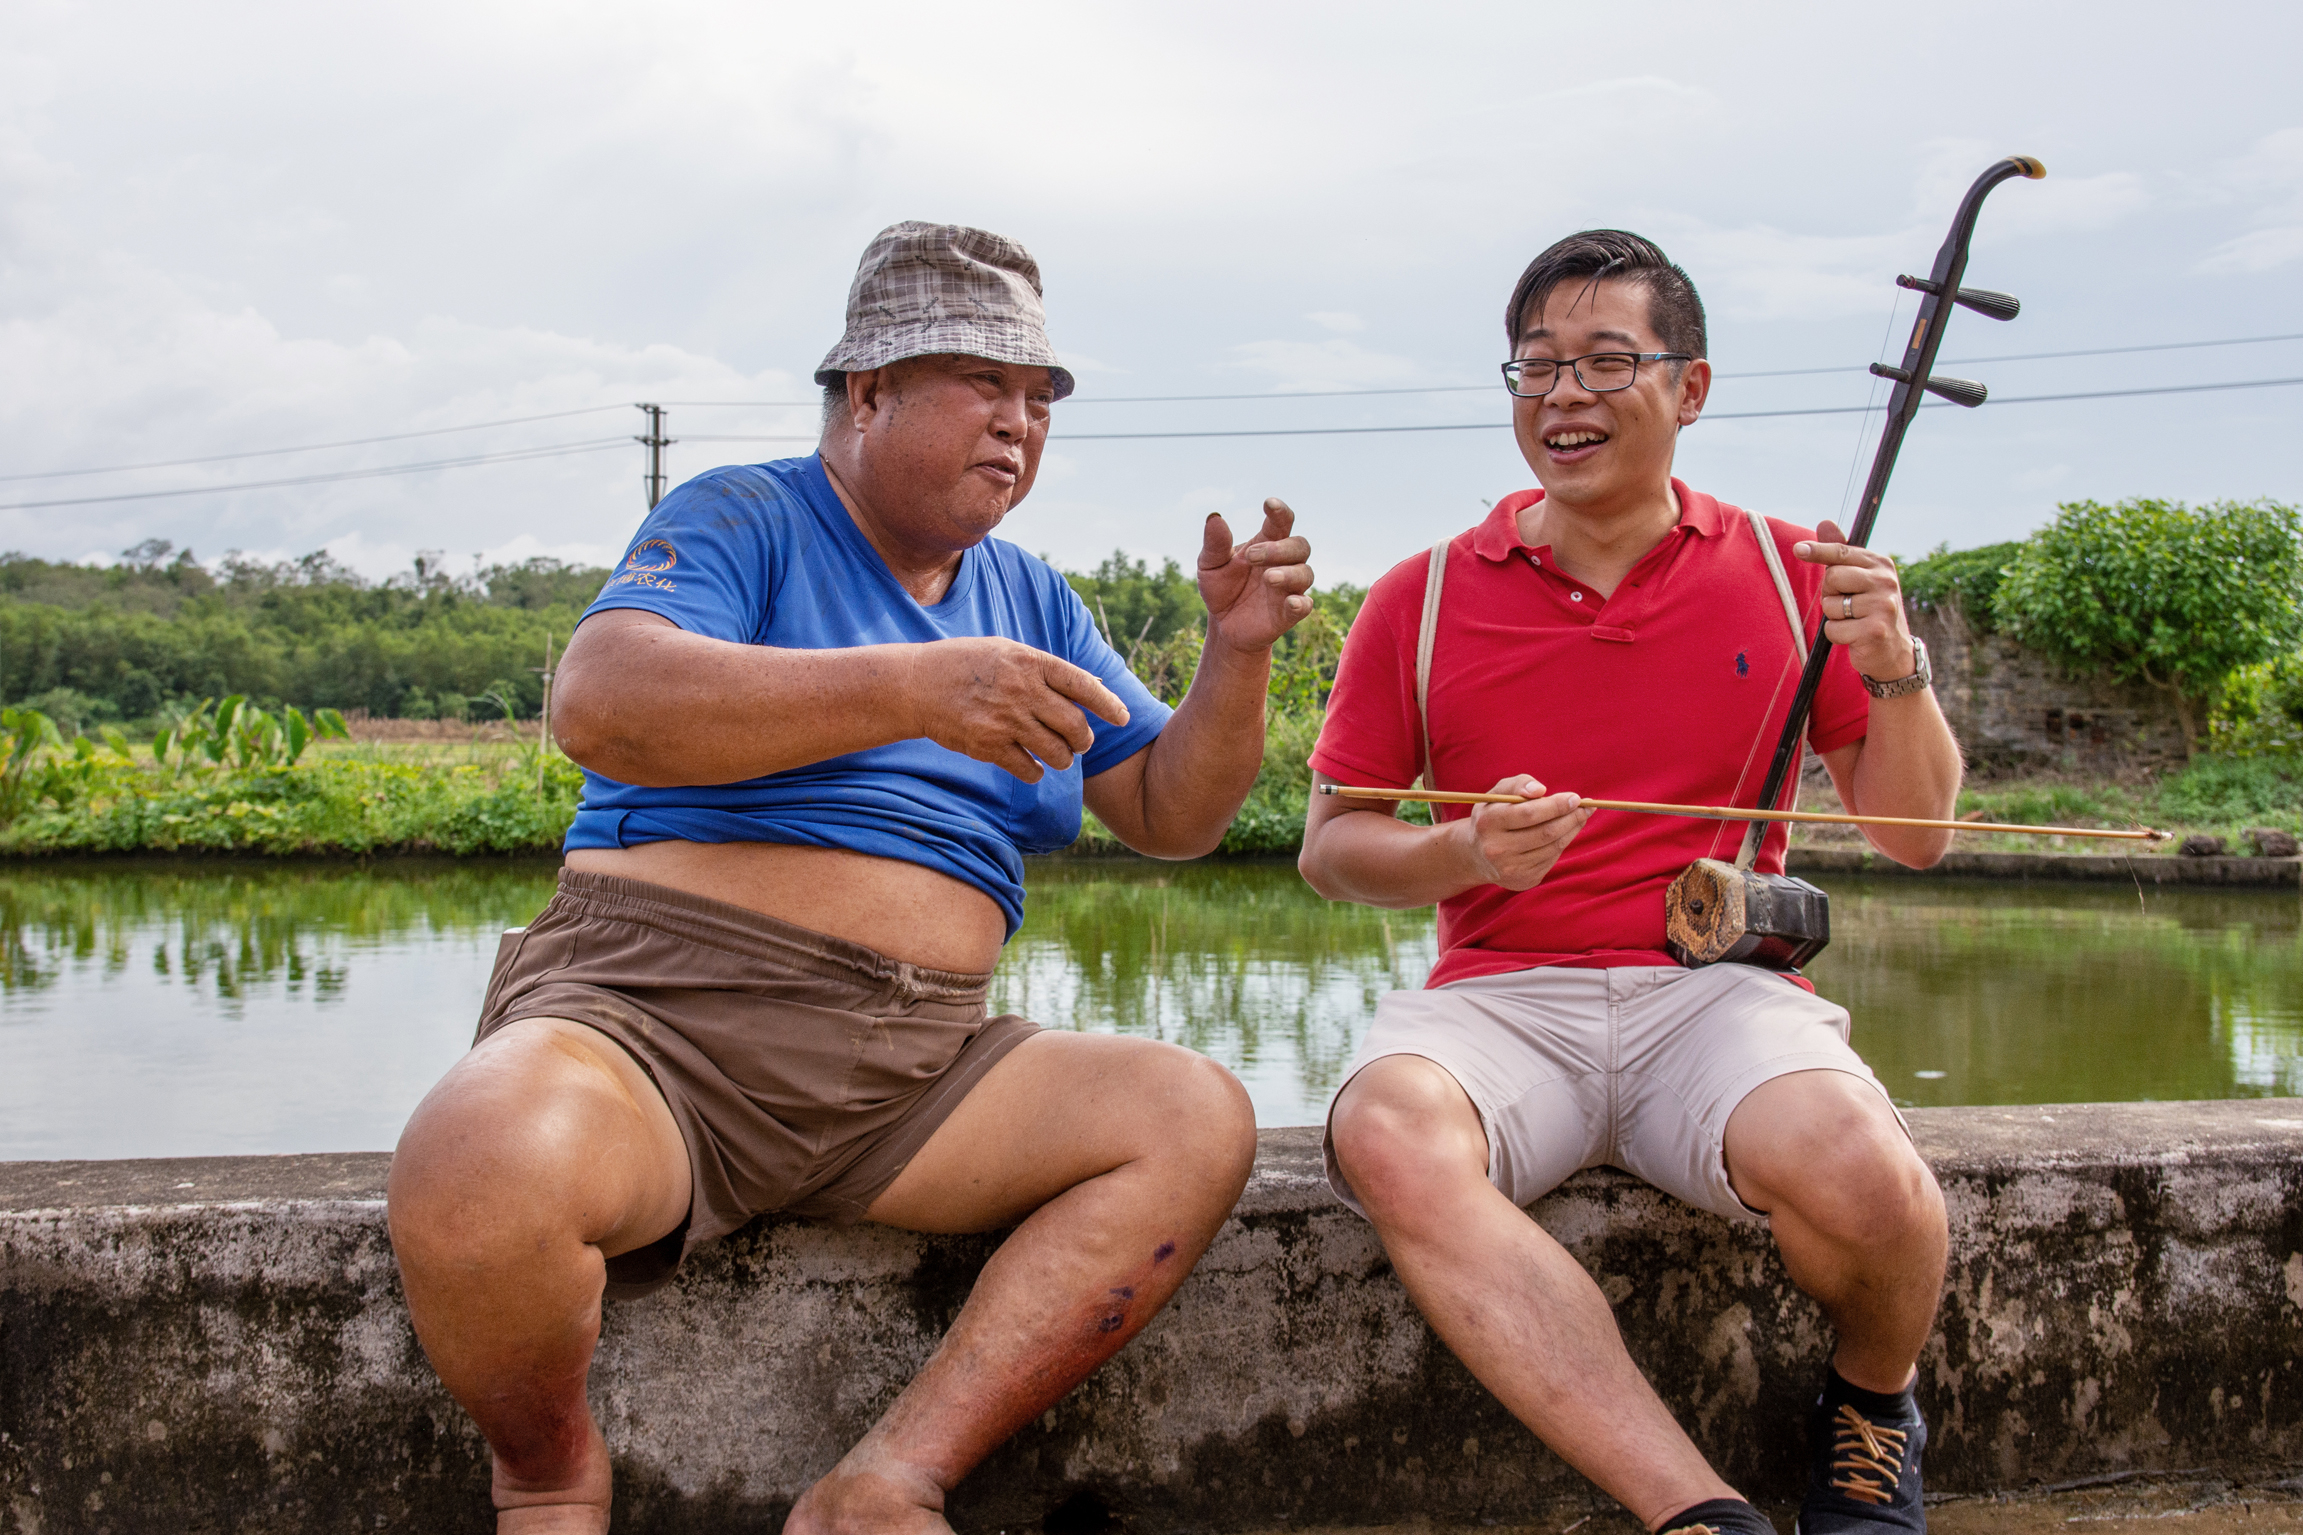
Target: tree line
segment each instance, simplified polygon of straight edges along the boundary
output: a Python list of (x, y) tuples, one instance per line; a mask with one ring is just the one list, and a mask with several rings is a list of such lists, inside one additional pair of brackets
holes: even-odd
[(240, 694), (273, 711), (287, 705), (391, 717), (534, 716), (540, 708), (547, 639), (561, 646), (608, 572), (544, 558), (451, 574), (434, 554), (420, 555), (409, 572), (372, 582), (321, 552), (274, 564), (231, 555), (212, 568), (164, 540), (137, 545), (109, 567), (45, 561), (14, 553), (0, 555), (0, 701), (39, 708), (71, 730), (111, 723), (157, 726), (209, 698)]
[[(420, 555), (406, 573), (374, 582), (320, 552), (273, 564), (232, 554), (212, 567), (165, 541), (147, 541), (105, 567), (0, 554), (0, 702), (38, 707), (70, 732), (114, 724), (160, 728), (207, 699), (239, 694), (275, 713), (287, 706), (402, 718), (536, 716), (548, 646), (561, 647), (609, 571), (542, 558), (451, 573), (436, 554)], [(2148, 683), (2168, 693), (2193, 742), (2229, 751), (2303, 748), (2303, 531), (2296, 508), (2269, 501), (2200, 504), (2136, 498), (2115, 503), (2069, 502), (2029, 538), (1963, 551), (1939, 550), (1905, 568), (1905, 589), (1915, 604), (1954, 604), (1978, 630), (2000, 629), (2071, 670)], [(1171, 559), (1156, 567), (1116, 551), (1092, 570), (1066, 575), (1111, 643), (1159, 697), (1180, 700), (1197, 663), (1204, 618), (1192, 573)], [(1316, 612), (1281, 642), (1273, 667), (1274, 719), (1315, 724), (1365, 589), (1344, 584), (1315, 593)]]
[[(452, 573), (434, 553), (419, 556), (409, 572), (371, 581), (322, 552), (271, 564), (234, 554), (211, 566), (164, 540), (127, 550), (111, 565), (74, 564), (0, 553), (0, 702), (41, 709), (71, 734), (112, 724), (157, 729), (208, 699), (238, 695), (276, 714), (286, 706), (397, 718), (536, 717), (548, 641), (557, 653), (610, 571), (543, 558)], [(1163, 699), (1180, 700), (1197, 662), (1204, 617), (1193, 577), (1172, 560), (1156, 568), (1116, 552), (1090, 572), (1066, 574), (1113, 645)], [(1365, 592), (1346, 586), (1318, 594), (1318, 612), (1282, 643), (1274, 692), (1282, 706), (1322, 706), (1342, 638)]]

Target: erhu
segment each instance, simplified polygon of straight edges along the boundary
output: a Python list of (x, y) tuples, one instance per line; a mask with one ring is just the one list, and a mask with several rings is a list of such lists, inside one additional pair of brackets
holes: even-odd
[[(1680, 874), (1665, 893), (1667, 950), (1677, 962), (1692, 967), (1727, 961), (1789, 970), (1810, 961), (1829, 941), (1828, 899), (1821, 889), (1792, 875), (1759, 873), (1752, 867), (1774, 815), (1750, 819), (1735, 862), (1702, 858)], [(1988, 392), (1982, 383), (1932, 374), (1951, 304), (1962, 305), (1997, 321), (2014, 319), (2020, 302), (2006, 293), (1961, 287), (1973, 231), (1985, 197), (2002, 182), (2018, 176), (2036, 179), (2046, 174), (2039, 160), (2015, 155), (1994, 163), (1967, 190), (1927, 279), (1899, 275), (1898, 285), (1922, 294), (1916, 321), (1900, 367), (1872, 364), (1871, 373), (1895, 382), (1880, 440), (1847, 544), (1867, 547), (1903, 438), (1926, 392), (1969, 409), (1984, 403)], [(1805, 721), (1833, 646), (1820, 621), (1756, 806), (1773, 811), (1799, 754)]]

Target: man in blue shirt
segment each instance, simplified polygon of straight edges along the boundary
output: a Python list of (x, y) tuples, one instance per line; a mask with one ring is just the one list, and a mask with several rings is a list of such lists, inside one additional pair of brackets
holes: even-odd
[(941, 1233), (1013, 1227), (941, 1347), (871, 1432), (792, 1509), (787, 1531), (938, 1530), (947, 1488), (1123, 1345), (1171, 1296), (1235, 1203), (1254, 1157), (1253, 1113), (1239, 1084), (1208, 1059), (1158, 1042), (1056, 1031), (985, 1012), (988, 973), (1022, 917), (1022, 853), (1059, 848), (1076, 834), (1083, 802), (1131, 848), (1175, 859), (1213, 850), (1259, 769), (1271, 644), (1310, 609), (1308, 547), (1276, 500), (1244, 546), (1211, 516), (1197, 561), (1208, 635), (1191, 691), (1172, 715), (1125, 669), (1060, 576), (990, 533), (1033, 483), (1054, 402), (1073, 387), (1044, 336), (1037, 267), (1014, 242), (959, 226), (896, 224), (872, 242), (850, 295), (848, 331), (816, 376), (828, 395), (818, 456), (701, 475), (653, 511), (566, 652), (556, 697), (559, 741), (588, 773), (557, 896), (533, 925), (506, 938), (474, 1048), (416, 1110), (393, 1163), (390, 1218), (413, 1320), (431, 1361), (493, 1447), (498, 1532), (607, 1529), (610, 1468), (583, 1391), (604, 1293), (637, 1293), (668, 1279), (684, 1251), (771, 1209)]

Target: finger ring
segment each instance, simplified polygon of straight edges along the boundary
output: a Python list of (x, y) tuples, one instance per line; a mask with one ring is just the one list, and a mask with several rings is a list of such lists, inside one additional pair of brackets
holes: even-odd
[(1842, 605), (1842, 620), (1852, 619), (1854, 611), (1854, 604), (1853, 593), (1843, 594)]

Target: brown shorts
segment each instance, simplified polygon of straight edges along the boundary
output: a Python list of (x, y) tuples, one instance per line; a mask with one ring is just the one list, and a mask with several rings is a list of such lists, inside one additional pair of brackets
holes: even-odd
[(609, 1260), (609, 1294), (625, 1298), (667, 1282), (687, 1249), (738, 1229), (758, 1213), (782, 1211), (852, 1224), (896, 1177), (990, 1067), (1038, 1027), (1015, 1016), (987, 1017), (988, 975), (929, 971), (750, 910), (640, 881), (563, 869), (554, 898), (530, 926), (505, 933), (474, 1043), (519, 1018), (573, 1019), (616, 1040), (661, 1090), (685, 1142), (692, 1171), (691, 1205), (684, 1225), (653, 1245)]

